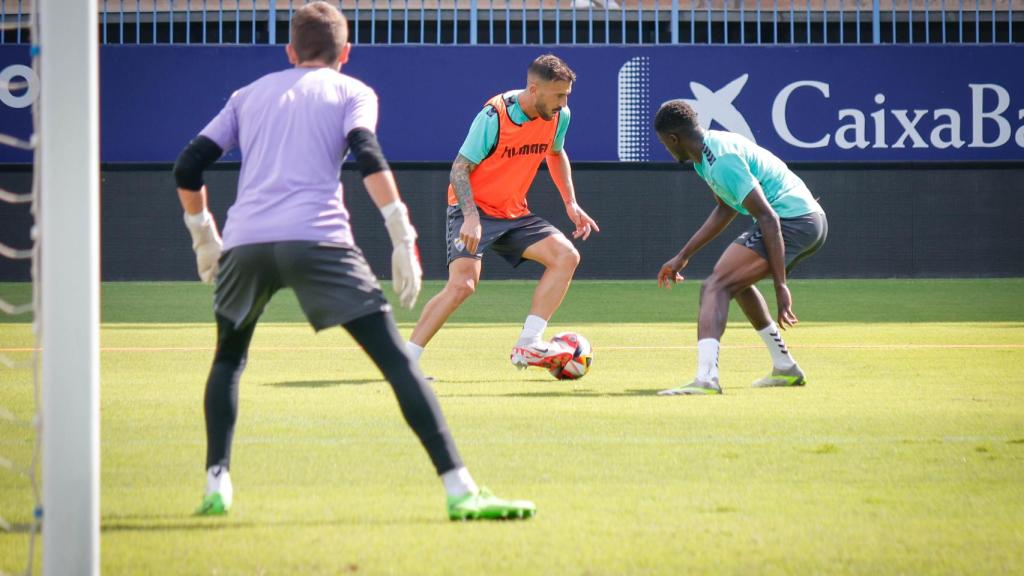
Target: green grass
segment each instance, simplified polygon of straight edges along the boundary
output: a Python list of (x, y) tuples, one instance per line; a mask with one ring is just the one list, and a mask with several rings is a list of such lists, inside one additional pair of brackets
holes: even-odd
[[(430, 346), (423, 359), (465, 459), (479, 481), (502, 495), (532, 498), (539, 506), (539, 517), (525, 523), (453, 524), (444, 520), (443, 493), (426, 458), (400, 417), (392, 395), (371, 364), (340, 329), (316, 336), (302, 323), (292, 296), (275, 301), (256, 335), (243, 389), (232, 471), (236, 486), (236, 505), (227, 519), (193, 519), (203, 483), (202, 391), (213, 343), (208, 287), (191, 284), (105, 284), (102, 339), (102, 562), (104, 574), (813, 574), (988, 574), (1024, 571), (1024, 280), (976, 281), (802, 281), (792, 285), (801, 326), (785, 335), (811, 382), (805, 389), (753, 390), (748, 384), (769, 368), (760, 341), (736, 312), (722, 344), (722, 397), (660, 398), (651, 393), (690, 378), (694, 364), (696, 286), (660, 293), (651, 282), (577, 282), (549, 331), (575, 328), (595, 342), (596, 358), (592, 373), (575, 384), (556, 382), (541, 371), (515, 372), (506, 358), (529, 298), (530, 283), (488, 282)], [(0, 470), (0, 516), (22, 525), (32, 503), (26, 482)], [(28, 372), (0, 369), (0, 405), (23, 417), (32, 411)], [(0, 423), (0, 456), (26, 462), (31, 436), (29, 430)], [(0, 571), (23, 567), (27, 538), (20, 534), (0, 535)], [(32, 345), (27, 324), (0, 324), (0, 349)], [(25, 287), (5, 285), (0, 292), (14, 297)], [(407, 335), (411, 314), (399, 315)]]

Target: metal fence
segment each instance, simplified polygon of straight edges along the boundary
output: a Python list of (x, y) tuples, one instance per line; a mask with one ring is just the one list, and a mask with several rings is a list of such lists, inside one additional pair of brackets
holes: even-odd
[[(350, 38), (356, 44), (630, 44), (824, 44), (1021, 43), (1020, 25), (1024, 25), (1024, 0), (332, 0), (350, 19)], [(99, 0), (100, 39), (103, 44), (283, 44), (288, 42), (288, 23), (293, 12), (305, 0)], [(27, 44), (30, 0), (0, 0), (0, 44)]]

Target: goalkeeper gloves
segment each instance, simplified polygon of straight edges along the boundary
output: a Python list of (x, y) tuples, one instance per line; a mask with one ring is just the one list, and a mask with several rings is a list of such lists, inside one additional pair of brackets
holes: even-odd
[(198, 274), (202, 282), (209, 284), (213, 283), (219, 270), (219, 260), (222, 249), (222, 242), (211, 214), (204, 208), (202, 212), (195, 214), (184, 213), (184, 222), (192, 237), (193, 247), (196, 257)]
[(415, 303), (421, 288), (422, 280), (422, 270), (416, 245), (417, 234), (409, 219), (407, 206), (399, 200), (380, 208), (393, 246), (392, 261), (392, 281), (394, 291), (398, 294), (401, 306), (411, 309)]

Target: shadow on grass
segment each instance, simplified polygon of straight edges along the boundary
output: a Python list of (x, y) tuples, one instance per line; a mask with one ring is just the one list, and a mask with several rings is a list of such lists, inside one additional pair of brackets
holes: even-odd
[(485, 384), (492, 383), (511, 384), (519, 382), (537, 382), (554, 383), (555, 381), (551, 376), (536, 376), (525, 378), (521, 377), (507, 378), (502, 377), (492, 378), (471, 377), (467, 378), (433, 377), (433, 381), (437, 383), (468, 384)]
[(365, 517), (354, 517), (297, 520), (293, 521), (286, 519), (277, 520), (241, 521), (223, 517), (199, 517), (190, 515), (178, 517), (162, 515), (150, 517), (144, 516), (125, 517), (101, 522), (101, 532), (152, 532), (191, 531), (211, 531), (274, 527), (354, 527), (372, 525), (378, 526), (433, 525), (451, 523), (441, 515), (436, 518), (385, 518), (369, 519)]
[(358, 386), (383, 382), (383, 380), (376, 378), (356, 378), (354, 379), (311, 380), (301, 381), (289, 381), (277, 382), (265, 384), (265, 386), (288, 389), (303, 388), (326, 388), (340, 386)]
[(487, 398), (500, 397), (523, 398), (598, 398), (621, 397), (656, 396), (659, 389), (631, 389), (620, 392), (600, 392), (590, 389), (567, 390), (538, 392), (516, 392), (500, 394), (439, 394), (440, 397), (455, 398)]
[(117, 521), (101, 523), (101, 532), (156, 532), (210, 530), (217, 531), (230, 529), (249, 528), (257, 526), (256, 522), (239, 522), (233, 521), (225, 522), (217, 518), (209, 518), (189, 517), (178, 520), (164, 519), (159, 519), (160, 524), (146, 523), (121, 522)]

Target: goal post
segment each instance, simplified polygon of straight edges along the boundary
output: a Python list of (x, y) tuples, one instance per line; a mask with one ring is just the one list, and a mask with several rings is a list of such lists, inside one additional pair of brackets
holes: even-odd
[(37, 129), (41, 186), (37, 239), (40, 243), (41, 302), (37, 311), (41, 332), (42, 364), (42, 433), (43, 575), (95, 575), (99, 573), (99, 256), (98, 45), (97, 0), (38, 0), (38, 38), (32, 39), (40, 52), (40, 125)]

